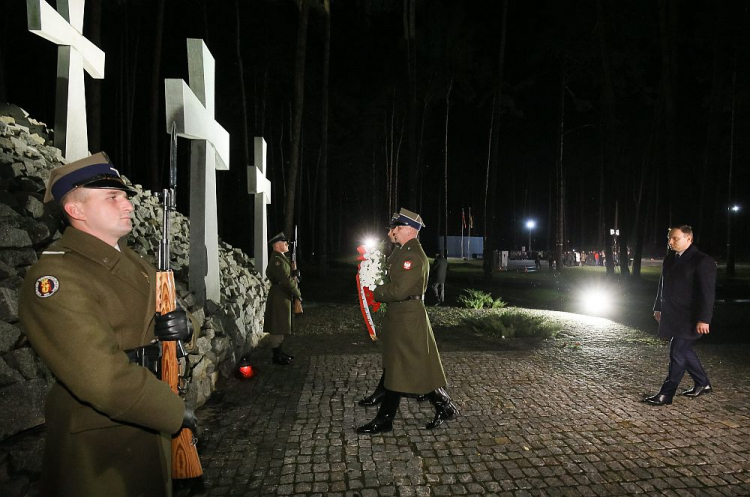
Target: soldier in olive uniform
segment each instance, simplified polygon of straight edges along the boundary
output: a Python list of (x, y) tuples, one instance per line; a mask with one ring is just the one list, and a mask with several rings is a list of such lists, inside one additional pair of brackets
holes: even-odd
[(269, 339), (273, 350), (272, 362), (281, 365), (289, 365), (294, 358), (281, 350), (281, 345), (287, 335), (292, 333), (292, 300), (297, 299), (301, 301), (301, 294), (291, 267), (291, 262), (285, 255), (289, 250), (288, 241), (283, 231), (272, 238), (269, 242), (273, 250), (270, 257), (266, 271), (266, 277), (271, 281), (272, 285), (267, 299), (264, 317), (264, 332), (271, 334)]
[(150, 370), (130, 359), (156, 350), (158, 364), (158, 345), (149, 345), (156, 338), (163, 340), (189, 340), (186, 314), (181, 310), (155, 317), (155, 269), (118, 240), (132, 230), (132, 205), (127, 197), (136, 193), (125, 184), (104, 153), (100, 153), (53, 170), (49, 179), (45, 201), (58, 201), (70, 225), (61, 238), (46, 250), (25, 277), (19, 305), (19, 315), (29, 341), (57, 379), (47, 398), (45, 409), (47, 431), (42, 470), (40, 494), (47, 496), (171, 496), (171, 435), (185, 426), (195, 430), (195, 416), (180, 398)]
[(446, 379), (429, 320), (424, 307), (424, 293), (427, 287), (429, 272), (429, 262), (417, 238), (419, 230), (425, 225), (419, 215), (406, 209), (402, 209), (394, 222), (393, 235), (402, 248), (393, 252), (388, 261), (389, 282), (374, 289), (375, 300), (389, 304), (382, 329), (384, 383), (385, 393), (375, 419), (357, 429), (357, 433), (372, 434), (392, 430), (392, 422), (403, 394), (419, 395), (425, 394), (435, 408), (435, 418), (425, 426), (429, 429), (438, 427), (446, 420), (454, 419), (459, 411), (445, 390)]

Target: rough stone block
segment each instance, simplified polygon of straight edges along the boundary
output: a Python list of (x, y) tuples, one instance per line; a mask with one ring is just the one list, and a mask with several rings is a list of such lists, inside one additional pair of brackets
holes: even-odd
[(26, 380), (30, 380), (44, 377), (43, 371), (41, 367), (41, 361), (30, 347), (24, 347), (7, 353), (4, 357), (8, 365), (19, 372)]
[(22, 333), (20, 329), (12, 324), (0, 320), (0, 354), (3, 354), (15, 348), (16, 344), (21, 336)]
[(0, 260), (12, 267), (29, 266), (37, 261), (37, 256), (35, 251), (30, 248), (22, 248), (20, 249), (10, 248), (8, 249), (0, 249)]
[(24, 380), (23, 376), (15, 369), (8, 364), (1, 356), (0, 358), (0, 388), (15, 384), (19, 382), (23, 382)]
[(0, 440), (13, 434), (40, 425), (44, 422), (43, 408), (45, 398), (50, 386), (45, 380), (37, 379), (18, 382), (11, 385), (0, 388)]
[(32, 245), (31, 239), (26, 231), (12, 227), (6, 224), (0, 224), (0, 248), (20, 248), (31, 247)]
[(6, 288), (0, 287), (0, 320), (7, 322), (14, 322), (18, 320), (18, 310), (19, 290), (12, 288)]

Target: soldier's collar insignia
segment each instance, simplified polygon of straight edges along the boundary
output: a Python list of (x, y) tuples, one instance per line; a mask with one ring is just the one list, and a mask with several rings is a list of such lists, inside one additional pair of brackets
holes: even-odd
[(49, 297), (55, 293), (59, 289), (60, 285), (58, 279), (53, 276), (42, 276), (36, 280), (35, 285), (35, 292), (37, 296), (41, 298), (45, 298)]
[(405, 261), (403, 264), (403, 269), (408, 270), (410, 270), (412, 265), (411, 261)]

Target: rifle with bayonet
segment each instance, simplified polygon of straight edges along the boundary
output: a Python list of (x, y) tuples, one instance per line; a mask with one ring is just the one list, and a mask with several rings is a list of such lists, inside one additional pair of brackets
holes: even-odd
[[(294, 234), (294, 238), (292, 244), (292, 251), (291, 266), (293, 277), (299, 288), (300, 274), (297, 265), (297, 256), (298, 234), (297, 226), (295, 224)], [(295, 315), (299, 315), (303, 313), (303, 309), (301, 299), (293, 298), (293, 312)]]
[[(163, 315), (175, 310), (177, 306), (174, 274), (170, 267), (170, 214), (176, 210), (176, 168), (176, 150), (177, 146), (176, 125), (173, 122), (171, 133), (169, 183), (168, 188), (164, 189), (160, 195), (163, 203), (163, 217), (162, 236), (159, 247), (156, 295), (156, 312)], [(199, 477), (203, 474), (202, 466), (196, 448), (197, 439), (189, 428), (183, 428), (172, 440), (172, 478), (179, 479)], [(181, 341), (162, 341), (162, 380), (168, 383), (175, 394), (180, 394), (180, 368), (178, 358), (178, 350), (181, 358), (187, 355)]]

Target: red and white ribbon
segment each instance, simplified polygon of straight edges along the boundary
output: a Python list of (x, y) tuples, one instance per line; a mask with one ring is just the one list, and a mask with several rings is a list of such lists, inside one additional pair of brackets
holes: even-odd
[(370, 337), (373, 341), (377, 340), (376, 328), (371, 315), (370, 306), (368, 302), (367, 293), (369, 289), (361, 284), (359, 274), (357, 272), (356, 280), (358, 291), (358, 295), (361, 312)]

